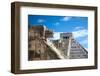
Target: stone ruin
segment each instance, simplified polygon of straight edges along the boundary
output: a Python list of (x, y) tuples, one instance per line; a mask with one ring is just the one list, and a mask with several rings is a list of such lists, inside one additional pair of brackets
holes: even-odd
[(34, 60), (46, 60), (61, 59), (77, 59), (88, 58), (88, 54), (87, 50), (80, 45), (74, 38), (72, 33), (61, 33), (60, 35), (60, 39), (50, 41), (49, 38), (53, 38), (53, 31), (50, 30), (45, 27), (46, 26), (40, 25), (34, 25), (28, 28), (28, 59), (29, 61)]

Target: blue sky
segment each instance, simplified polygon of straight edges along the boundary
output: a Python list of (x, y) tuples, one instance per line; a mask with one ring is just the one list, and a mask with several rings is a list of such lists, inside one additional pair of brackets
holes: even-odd
[[(72, 32), (75, 38), (81, 45), (87, 49), (88, 47), (88, 17), (84, 17), (72, 16), (54, 16), (50, 15), (52, 16), (48, 15), (28, 15), (28, 25), (33, 26), (33, 25), (37, 25), (41, 24), (44, 25), (49, 29), (53, 30), (54, 32)], [(55, 34), (58, 35), (57, 33)]]

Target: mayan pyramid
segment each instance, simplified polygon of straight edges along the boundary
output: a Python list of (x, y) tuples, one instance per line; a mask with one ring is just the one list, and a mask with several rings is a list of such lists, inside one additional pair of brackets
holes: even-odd
[(60, 39), (55, 41), (55, 39), (53, 42), (55, 46), (56, 47), (61, 51), (63, 56), (65, 57), (63, 58), (70, 59), (77, 59), (88, 58), (88, 53), (86, 49), (75, 40), (72, 33), (61, 33), (60, 35)]
[(88, 58), (88, 53), (86, 49), (84, 47), (83, 49), (83, 45), (82, 47), (74, 38), (73, 40), (72, 38), (71, 43), (70, 55), (70, 59), (77, 59)]

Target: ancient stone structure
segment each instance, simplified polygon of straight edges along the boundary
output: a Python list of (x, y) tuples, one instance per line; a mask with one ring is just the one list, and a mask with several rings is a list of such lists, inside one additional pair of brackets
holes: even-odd
[(28, 60), (45, 60), (54, 59), (58, 59), (62, 58), (58, 55), (61, 54), (57, 51), (55, 51), (55, 48), (51, 48), (54, 46), (48, 44), (47, 42), (47, 38), (49, 38), (53, 36), (53, 32), (49, 30), (44, 26), (40, 25), (35, 26), (29, 27), (28, 34)]
[[(60, 35), (60, 39), (56, 41), (60, 41), (57, 43), (58, 42), (54, 42), (55, 46), (61, 50), (63, 55), (64, 55), (65, 58), (70, 59), (77, 59), (88, 58), (88, 54), (87, 50), (82, 47), (74, 38), (72, 34), (73, 33), (61, 33)], [(56, 43), (56, 44), (55, 45), (55, 43)]]
[(48, 29), (44, 26), (40, 25), (34, 25), (30, 27), (29, 26), (28, 35), (28, 60), (43, 60), (58, 59), (72, 59), (87, 58), (88, 56), (88, 52), (76, 41), (75, 40), (72, 34), (73, 33), (61, 33), (60, 35), (60, 39), (56, 40), (52, 40), (52, 42), (48, 39), (53, 37), (53, 31), (52, 31)]

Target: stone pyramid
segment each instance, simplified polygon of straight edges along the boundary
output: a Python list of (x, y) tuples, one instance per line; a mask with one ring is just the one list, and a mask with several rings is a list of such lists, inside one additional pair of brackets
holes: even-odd
[[(63, 44), (61, 47), (58, 48), (62, 51), (64, 51), (63, 56), (64, 54), (65, 56), (65, 58), (70, 59), (77, 59), (88, 58), (88, 51), (80, 44), (75, 40), (72, 33), (61, 33), (60, 36), (61, 42), (65, 42)], [(64, 47), (62, 48), (62, 46), (64, 46), (66, 47)], [(64, 45), (65, 43), (66, 45)], [(68, 44), (66, 44), (66, 43), (67, 43)], [(66, 50), (64, 50), (64, 49), (65, 49)], [(68, 53), (65, 53), (66, 52)]]
[(70, 59), (77, 59), (88, 58), (88, 53), (86, 49), (78, 43), (75, 39), (71, 39), (71, 44), (70, 55)]

